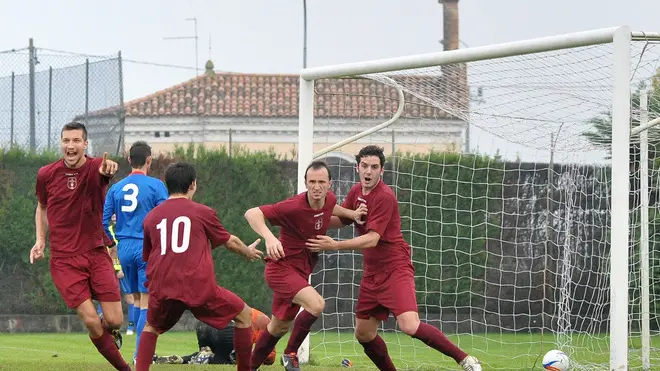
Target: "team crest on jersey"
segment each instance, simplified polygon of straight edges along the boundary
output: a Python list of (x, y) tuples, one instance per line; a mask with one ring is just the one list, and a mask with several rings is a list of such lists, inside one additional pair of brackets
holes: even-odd
[(316, 230), (320, 230), (323, 226), (323, 220), (324, 219), (320, 218), (316, 220), (314, 225), (315, 229)]
[(67, 187), (71, 190), (72, 190), (76, 189), (77, 185), (77, 179), (74, 177), (68, 177), (67, 180)]

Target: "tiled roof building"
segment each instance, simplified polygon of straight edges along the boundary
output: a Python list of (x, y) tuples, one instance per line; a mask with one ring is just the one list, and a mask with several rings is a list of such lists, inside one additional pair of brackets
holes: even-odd
[[(267, 117), (298, 117), (298, 99), (299, 79), (298, 75), (272, 75), (211, 72), (207, 62), (207, 73), (175, 86), (129, 102), (125, 104), (126, 116), (240, 116)], [(315, 86), (316, 96), (315, 117), (370, 117), (377, 118), (392, 117), (398, 106), (398, 96), (397, 89), (373, 80), (353, 78), (349, 79), (322, 79), (317, 81)], [(408, 96), (405, 117), (438, 118), (447, 116), (443, 111), (423, 102), (417, 97)], [(441, 81), (435, 85), (448, 90), (456, 87)]]
[[(192, 141), (210, 146), (225, 145), (230, 141), (254, 149), (267, 149), (274, 146), (277, 152), (290, 152), (297, 142), (299, 79), (297, 75), (256, 74), (215, 72), (210, 60), (204, 74), (182, 83), (124, 104), (125, 147), (137, 140), (148, 140), (156, 150), (171, 150), (174, 143), (185, 144)], [(374, 126), (392, 117), (398, 107), (398, 92), (396, 88), (371, 79), (359, 78), (323, 79), (315, 81), (315, 130), (319, 130), (321, 148)], [(400, 121), (384, 134), (391, 143), (391, 129), (396, 129), (402, 145), (408, 143), (408, 150), (419, 150), (421, 145), (430, 141), (423, 138), (436, 131), (429, 127), (441, 125), (447, 129), (438, 131), (442, 137), (434, 139), (436, 149), (449, 148), (459, 149), (464, 123), (418, 97), (407, 94), (405, 109)], [(467, 98), (462, 92), (467, 91), (457, 78), (454, 84), (444, 75), (419, 77), (411, 76), (392, 77), (401, 85), (414, 84), (416, 89), (424, 89), (422, 96), (443, 99), (445, 106), (463, 110), (467, 105)], [(90, 131), (93, 131), (94, 120), (121, 116), (121, 110), (116, 107), (88, 114)], [(419, 135), (420, 122), (424, 123), (426, 135)], [(369, 137), (370, 142), (382, 142), (375, 134)], [(96, 150), (100, 151), (101, 141), (97, 140)]]

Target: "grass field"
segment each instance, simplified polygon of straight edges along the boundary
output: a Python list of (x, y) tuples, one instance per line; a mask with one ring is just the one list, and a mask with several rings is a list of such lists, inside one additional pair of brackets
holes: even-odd
[[(113, 370), (97, 352), (85, 334), (0, 334), (0, 370), (43, 371), (76, 371), (87, 370), (102, 371)], [(513, 371), (541, 370), (540, 359), (542, 339), (545, 351), (552, 348), (552, 336), (548, 335), (543, 339), (538, 335), (507, 335), (449, 337), (454, 341), (459, 342), (460, 346), (481, 360), (485, 370), (495, 369)], [(340, 368), (341, 360), (346, 357), (351, 360), (354, 368), (375, 368), (362, 351), (361, 346), (354, 341), (352, 333), (324, 333), (312, 336), (312, 355), (310, 363), (303, 368), (316, 371), (333, 370)], [(461, 370), (454, 362), (407, 336), (389, 333), (384, 336), (397, 369), (442, 370)], [(573, 343), (583, 350), (570, 356), (582, 364), (595, 363), (607, 364), (609, 356), (607, 339), (573, 337)], [(157, 349), (159, 355), (177, 354), (182, 355), (195, 352), (196, 341), (194, 332), (171, 332), (160, 337)], [(132, 358), (135, 336), (125, 336), (122, 353), (127, 360)], [(639, 344), (633, 344), (630, 366), (638, 366)], [(235, 370), (234, 366), (198, 366), (194, 370)], [(188, 365), (153, 365), (152, 370), (176, 370)], [(278, 359), (286, 343), (286, 338), (278, 343)], [(283, 369), (276, 362), (276, 366), (261, 367), (263, 371)], [(653, 338), (653, 348), (660, 348), (660, 337)]]

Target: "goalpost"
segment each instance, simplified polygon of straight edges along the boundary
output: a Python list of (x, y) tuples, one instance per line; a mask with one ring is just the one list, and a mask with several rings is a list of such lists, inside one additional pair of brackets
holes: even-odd
[[(341, 202), (356, 179), (353, 157), (364, 144), (383, 146), (388, 156), (384, 180), (398, 196), (404, 237), (412, 248), (420, 319), (440, 328), (452, 340), (491, 369), (531, 369), (549, 349), (562, 349), (570, 355), (573, 369), (645, 370), (660, 365), (660, 288), (653, 285), (660, 277), (660, 240), (656, 241), (653, 215), (657, 206), (649, 201), (649, 192), (658, 189), (658, 173), (646, 149), (658, 120), (647, 117), (660, 111), (660, 47), (660, 33), (633, 32), (626, 26), (465, 49), (301, 70), (300, 86), (298, 162), (298, 192), (304, 191), (304, 169), (315, 158), (325, 159), (333, 170), (333, 189)], [(363, 267), (360, 252), (323, 253), (310, 280), (326, 300), (326, 309), (298, 353), (301, 361), (339, 366), (345, 357), (358, 366), (372, 366), (353, 336), (355, 303)], [(396, 367), (456, 367), (453, 362), (398, 331), (392, 317), (380, 328)], [(331, 235), (340, 239), (354, 236), (351, 226)], [(641, 157), (636, 168), (630, 154)], [(657, 103), (645, 104), (650, 93)]]

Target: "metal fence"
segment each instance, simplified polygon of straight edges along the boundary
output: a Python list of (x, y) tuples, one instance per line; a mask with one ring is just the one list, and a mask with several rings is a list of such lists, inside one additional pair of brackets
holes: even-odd
[[(87, 124), (90, 144), (89, 153), (105, 152), (118, 153), (121, 147), (123, 122), (123, 86), (121, 53), (111, 56), (94, 56), (77, 54), (36, 47), (31, 38), (28, 47), (0, 52), (0, 145), (5, 149), (14, 146), (37, 152), (56, 149), (59, 142), (61, 125), (76, 119)], [(92, 122), (88, 119), (93, 116), (102, 118)]]

